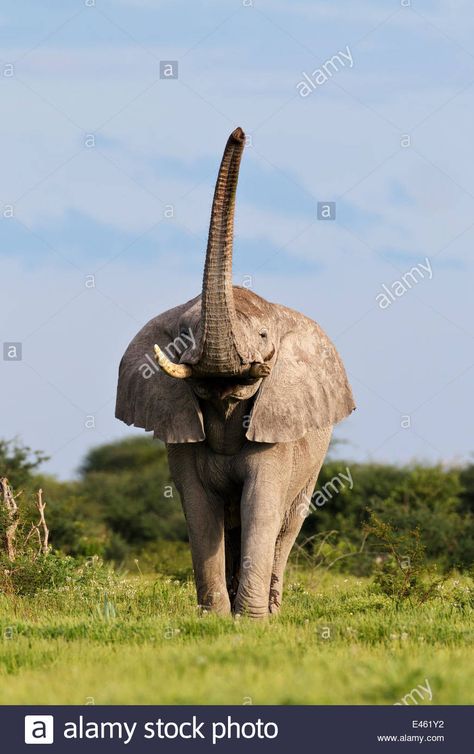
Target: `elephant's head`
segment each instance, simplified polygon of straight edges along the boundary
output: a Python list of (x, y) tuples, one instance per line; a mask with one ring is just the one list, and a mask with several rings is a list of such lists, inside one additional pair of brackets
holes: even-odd
[[(156, 436), (170, 443), (205, 440), (202, 415), (199, 400), (244, 400), (256, 395), (246, 438), (259, 442), (291, 441), (302, 436), (311, 428), (330, 426), (346, 416), (355, 408), (342, 364), (334, 347), (316, 323), (296, 312), (279, 305), (271, 304), (247, 289), (232, 285), (232, 257), (235, 198), (240, 164), (246, 136), (240, 127), (231, 133), (226, 145), (215, 188), (201, 295), (151, 320), (131, 342), (121, 362), (117, 397), (116, 416), (127, 423), (153, 430)], [(153, 357), (160, 368), (153, 370)]]

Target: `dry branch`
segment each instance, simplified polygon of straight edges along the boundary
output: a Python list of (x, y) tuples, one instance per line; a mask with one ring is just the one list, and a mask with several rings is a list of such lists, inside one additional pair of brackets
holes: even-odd
[(43, 500), (43, 490), (40, 488), (37, 493), (36, 500), (36, 505), (40, 514), (40, 519), (38, 527), (41, 527), (43, 533), (42, 540), (42, 553), (47, 555), (49, 548), (49, 530), (46, 523), (44, 512), (47, 504)]
[(43, 500), (43, 490), (40, 488), (36, 494), (36, 498), (35, 503), (40, 515), (40, 519), (38, 524), (33, 524), (25, 540), (25, 545), (33, 535), (37, 535), (39, 546), (39, 554), (47, 554), (49, 550), (49, 530), (46, 523), (44, 512), (47, 504)]
[[(17, 531), (20, 521), (20, 514), (17, 499), (22, 493), (22, 491), (14, 494), (7, 478), (3, 476), (0, 480), (0, 510), (3, 509), (6, 521), (5, 528), (0, 546), (6, 553), (9, 560), (13, 563), (17, 557), (16, 539)], [(49, 551), (49, 531), (45, 517), (45, 513), (46, 503), (43, 499), (43, 490), (40, 488), (36, 494), (35, 503), (37, 509), (39, 513), (39, 519), (38, 523), (32, 525), (30, 531), (23, 541), (23, 547), (33, 537), (38, 538), (38, 554), (47, 554)]]

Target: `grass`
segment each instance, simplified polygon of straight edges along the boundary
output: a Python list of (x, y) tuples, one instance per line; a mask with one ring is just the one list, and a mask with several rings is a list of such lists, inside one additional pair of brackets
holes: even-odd
[(317, 576), (294, 570), (288, 574), (288, 586), (281, 616), (262, 622), (227, 619), (197, 613), (193, 583), (163, 577), (125, 576), (110, 580), (110, 584), (74, 584), (28, 597), (0, 596), (0, 704), (394, 704), (428, 678), (433, 696), (431, 704), (474, 704), (474, 685), (472, 681), (474, 623), (473, 582), (465, 577), (451, 578), (439, 588), (438, 596), (422, 605), (396, 602), (377, 592), (369, 580), (326, 574)]

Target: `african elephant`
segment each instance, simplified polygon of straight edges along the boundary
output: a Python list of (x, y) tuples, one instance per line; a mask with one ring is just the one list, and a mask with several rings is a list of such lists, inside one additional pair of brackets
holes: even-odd
[(333, 344), (314, 321), (284, 306), (267, 302), (250, 290), (232, 284), (232, 256), (235, 197), (245, 134), (239, 127), (229, 136), (221, 163), (214, 194), (201, 295), (154, 318), (141, 329), (126, 350), (119, 368), (116, 417), (128, 424), (150, 430), (166, 444), (171, 474), (179, 492), (187, 523), (199, 605), (222, 614), (244, 614), (258, 618), (278, 611), (281, 604), (284, 568), (305, 516), (317, 478), (328, 447), (333, 425), (349, 415), (355, 406), (343, 365)]

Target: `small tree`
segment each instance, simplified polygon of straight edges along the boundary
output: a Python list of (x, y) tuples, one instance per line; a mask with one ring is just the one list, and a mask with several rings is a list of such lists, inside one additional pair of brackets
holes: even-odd
[(22, 488), (27, 484), (32, 481), (33, 473), (44, 461), (48, 460), (48, 456), (39, 451), (33, 451), (27, 446), (21, 446), (16, 439), (10, 440), (4, 440), (0, 439), (0, 476), (8, 479), (13, 489), (18, 489)]

